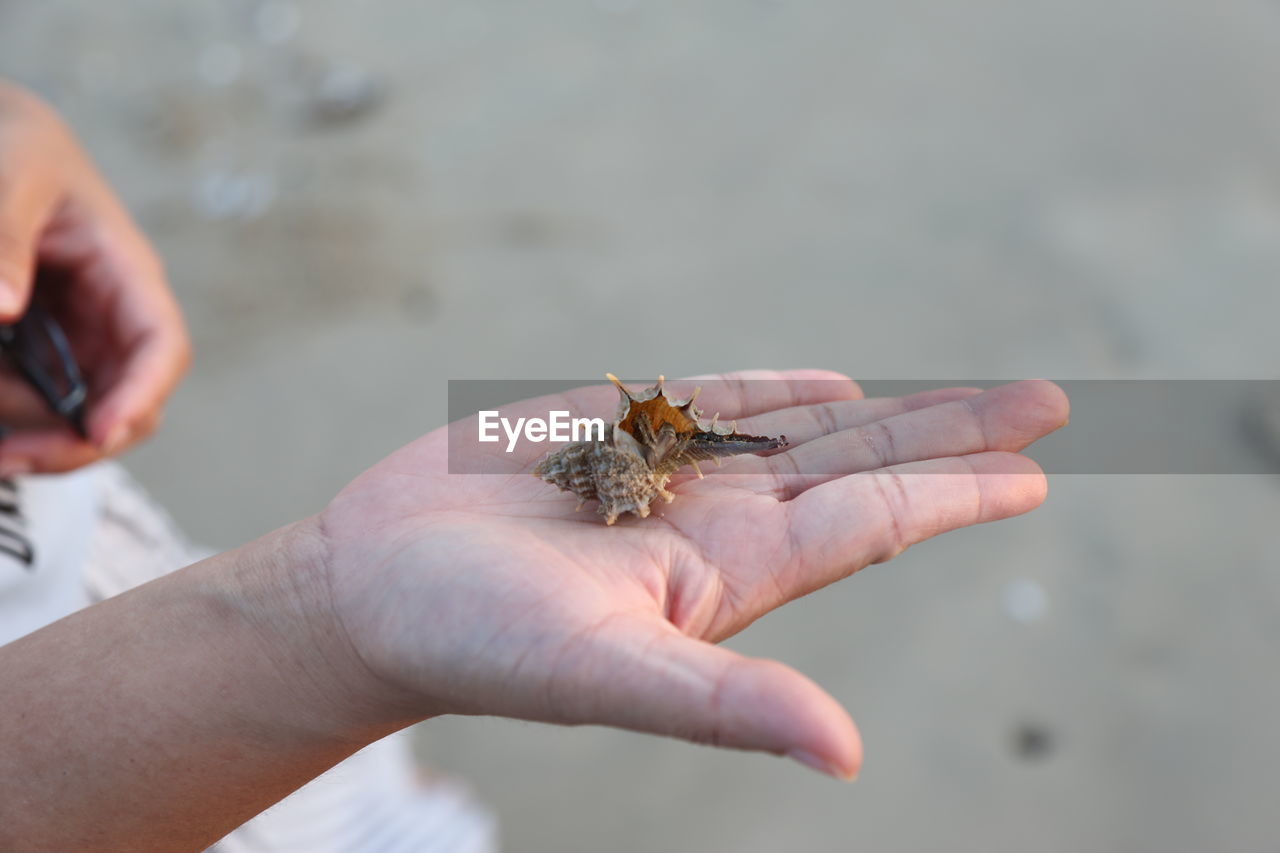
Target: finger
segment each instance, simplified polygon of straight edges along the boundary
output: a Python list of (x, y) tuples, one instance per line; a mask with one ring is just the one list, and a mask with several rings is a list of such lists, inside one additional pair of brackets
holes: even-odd
[[(70, 471), (97, 461), (108, 455), (101, 447), (80, 437), (59, 421), (57, 425), (41, 430), (24, 430), (7, 433), (0, 442), (0, 477), (32, 473), (60, 473)], [(159, 425), (163, 413), (155, 411), (136, 421), (127, 442), (112, 452), (117, 452), (151, 435)]]
[(55, 426), (62, 422), (44, 399), (25, 381), (18, 375), (0, 367), (0, 425), (10, 428), (18, 427), (25, 428), (40, 426)]
[(742, 457), (726, 467), (726, 471), (760, 475), (754, 480), (734, 483), (787, 501), (810, 488), (848, 474), (927, 459), (990, 451), (1019, 451), (1067, 422), (1069, 407), (1065, 394), (1053, 383), (1038, 380), (1013, 383), (950, 402), (928, 406), (818, 438), (771, 457)]
[[(902, 397), (822, 402), (778, 410), (736, 421), (736, 431), (750, 435), (785, 436), (790, 448), (827, 435), (876, 422), (900, 414), (976, 395), (983, 392), (977, 388), (956, 387), (930, 390)], [(788, 471), (788, 461), (771, 464), (759, 464), (754, 457), (744, 457), (719, 473), (741, 473), (767, 477), (759, 482), (734, 481), (733, 486), (750, 488), (762, 494), (772, 494), (780, 499), (788, 499), (808, 487), (824, 480), (804, 477), (800, 474)], [(698, 472), (683, 469), (672, 476), (671, 485), (676, 486), (701, 477)], [(759, 458), (785, 453), (784, 447), (756, 453)]]
[(789, 552), (769, 584), (778, 583), (790, 598), (798, 597), (844, 577), (869, 564), (887, 561), (913, 544), (960, 527), (1007, 518), (1030, 511), (1042, 503), (1048, 487), (1044, 474), (1033, 460), (1014, 453), (990, 452), (909, 463), (843, 477), (814, 488), (782, 506)]
[(78, 436), (65, 426), (46, 429), (8, 433), (0, 442), (0, 476), (7, 477), (30, 473), (59, 473), (73, 470), (102, 458), (102, 450)]
[(128, 351), (121, 373), (101, 399), (92, 406), (87, 421), (87, 427), (92, 441), (108, 455), (115, 455), (145, 437), (153, 430), (160, 417), (165, 402), (174, 389), (190, 362), (190, 352), (180, 319), (161, 322), (153, 332), (145, 336)]
[(901, 414), (966, 398), (982, 393), (979, 388), (956, 387), (930, 390), (901, 397), (827, 401), (776, 410), (737, 420), (738, 432), (756, 435), (787, 435), (789, 446), (793, 447), (836, 432), (862, 426)]
[(26, 134), (16, 134), (0, 156), (0, 323), (13, 323), (24, 314), (29, 300), (34, 274), (38, 237), (52, 215), (58, 199), (58, 186), (46, 164), (48, 158)]
[(828, 694), (800, 673), (776, 661), (746, 658), (727, 649), (683, 635), (669, 624), (638, 617), (616, 619), (592, 632), (588, 639), (567, 651), (559, 663), (549, 699), (558, 722), (600, 723), (718, 746), (761, 751), (790, 756), (818, 770), (847, 780), (857, 775), (861, 762), (861, 745), (856, 728), (843, 708)]
[(715, 375), (694, 376), (684, 382), (694, 382), (703, 389), (696, 402), (700, 410), (731, 419), (745, 418), (773, 410), (840, 401), (862, 399), (862, 389), (850, 378), (834, 371), (811, 369), (789, 370), (747, 370)]

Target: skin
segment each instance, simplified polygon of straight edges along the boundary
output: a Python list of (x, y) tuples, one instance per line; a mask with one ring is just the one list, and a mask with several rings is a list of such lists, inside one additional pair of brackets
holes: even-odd
[[(776, 661), (746, 658), (715, 645), (771, 610), (944, 531), (1028, 512), (1045, 499), (1045, 476), (1019, 450), (1067, 422), (1066, 397), (1050, 382), (1022, 382), (984, 392), (956, 387), (903, 398), (864, 400), (852, 380), (824, 371), (755, 371), (710, 382), (699, 403), (754, 434), (787, 434), (793, 445), (767, 457), (738, 457), (704, 480), (673, 478), (677, 501), (644, 520), (627, 518), (608, 528), (596, 514), (573, 511), (578, 499), (528, 476), (542, 447), (454, 461), (488, 474), (449, 474), (448, 427), (436, 430), (388, 457), (352, 482), (318, 515), (86, 609), (0, 648), (0, 742), (5, 744), (0, 790), (0, 850), (198, 851), (359, 748), (402, 727), (443, 714), (492, 714), (564, 724), (599, 724), (784, 755), (842, 779), (857, 775), (862, 746), (848, 714), (810, 679)], [(81, 295), (96, 313), (67, 304), (68, 328), (96, 383), (87, 445), (47, 422), (13, 384), (0, 387), (6, 417), (27, 417), (30, 431), (4, 439), (0, 459), (54, 471), (97, 459), (121, 423), (134, 439), (146, 432), (186, 362), (185, 336), (153, 255), (71, 148), (59, 149), (66, 179), (54, 178), (26, 134), (50, 144), (70, 139), (43, 106), (7, 89), (0, 101), (0, 251), (0, 276), (22, 303), (26, 272), (62, 260), (72, 272), (64, 296)], [(543, 416), (552, 409), (612, 412), (617, 392), (602, 385), (503, 409), (512, 416)]]
[[(776, 661), (746, 658), (715, 645), (770, 610), (946, 530), (1023, 513), (1042, 503), (1047, 485), (1036, 464), (1014, 452), (1066, 422), (1067, 405), (1061, 390), (1047, 382), (1016, 383), (986, 392), (955, 388), (896, 400), (856, 400), (856, 385), (833, 374), (779, 373), (768, 394), (719, 408), (759, 429), (797, 435), (797, 445), (767, 458), (739, 457), (719, 474), (677, 485), (678, 499), (659, 515), (606, 527), (596, 515), (575, 512), (576, 499), (528, 476), (534, 458), (493, 459), (492, 475), (448, 474), (447, 427), (408, 445), (353, 481), (319, 515), (73, 615), (0, 649), (0, 682), (13, 686), (0, 706), (0, 742), (7, 743), (7, 773), (0, 777), (0, 847), (36, 850), (199, 850), (347, 755), (391, 731), (441, 714), (492, 714), (565, 724), (604, 724), (724, 746), (784, 754), (839, 778), (853, 778), (861, 763), (861, 743), (848, 714), (811, 680)], [(610, 400), (608, 387), (528, 403), (527, 413)], [(823, 476), (793, 474), (805, 454), (821, 456)]]
[[(315, 521), (325, 543), (335, 617), (371, 674), (431, 713), (485, 713), (562, 723), (602, 723), (721, 745), (787, 754), (837, 777), (852, 778), (861, 763), (861, 748), (854, 726), (836, 702), (802, 675), (775, 662), (749, 660), (716, 646), (765, 613), (946, 530), (1026, 512), (1043, 501), (1047, 483), (1035, 463), (1015, 453), (1067, 421), (1067, 401), (1059, 388), (1047, 382), (1021, 382), (987, 392), (954, 388), (896, 400), (858, 400), (858, 386), (835, 373), (764, 373), (777, 381), (752, 383), (753, 398), (706, 401), (753, 433), (792, 436), (794, 446), (768, 457), (738, 457), (712, 477), (672, 481), (679, 498), (643, 521), (628, 517), (610, 529), (593, 513), (575, 511), (577, 499), (527, 475), (544, 447), (454, 462), (466, 471), (488, 464), (495, 477), (447, 473), (447, 430), (436, 431), (393, 455), (351, 483)], [(602, 386), (509, 409), (512, 418), (559, 409), (610, 411), (617, 394)]]
[(35, 291), (64, 328), (89, 387), (87, 442), (49, 412), (45, 403), (0, 359), (0, 423), (15, 430), (0, 443), (0, 477), (31, 472), (64, 472), (120, 452), (149, 435), (159, 423), (164, 403), (190, 363), (190, 345), (183, 321), (156, 254), (55, 113), (29, 93), (0, 80), (0, 323), (12, 323), (23, 315)]

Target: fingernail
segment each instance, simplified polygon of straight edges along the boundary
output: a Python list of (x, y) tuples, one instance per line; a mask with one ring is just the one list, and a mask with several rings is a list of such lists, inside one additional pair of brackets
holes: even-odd
[(130, 436), (130, 430), (128, 424), (122, 423), (113, 427), (102, 444), (102, 449), (105, 454), (112, 455), (116, 453), (126, 445)]
[(30, 473), (35, 469), (30, 459), (16, 458), (6, 459), (0, 460), (0, 478), (9, 478)]
[(17, 316), (22, 308), (21, 300), (17, 288), (7, 280), (0, 278), (0, 315), (9, 316)]
[(805, 750), (797, 749), (787, 752), (788, 757), (816, 771), (844, 781), (855, 781), (858, 775), (856, 771), (851, 774), (840, 769), (833, 764)]

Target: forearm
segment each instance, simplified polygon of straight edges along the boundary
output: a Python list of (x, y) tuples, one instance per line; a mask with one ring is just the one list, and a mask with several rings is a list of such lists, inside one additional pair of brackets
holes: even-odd
[(334, 623), (322, 617), (329, 604), (321, 569), (322, 545), (303, 522), (89, 608), (0, 649), (0, 850), (199, 850), (368, 743), (413, 721), (412, 715), (391, 712)]

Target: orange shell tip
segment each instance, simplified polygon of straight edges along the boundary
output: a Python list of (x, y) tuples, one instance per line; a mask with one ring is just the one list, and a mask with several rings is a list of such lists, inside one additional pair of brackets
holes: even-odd
[(629, 398), (631, 397), (630, 393), (626, 387), (621, 382), (616, 375), (610, 373), (606, 373), (606, 377), (626, 396)]

